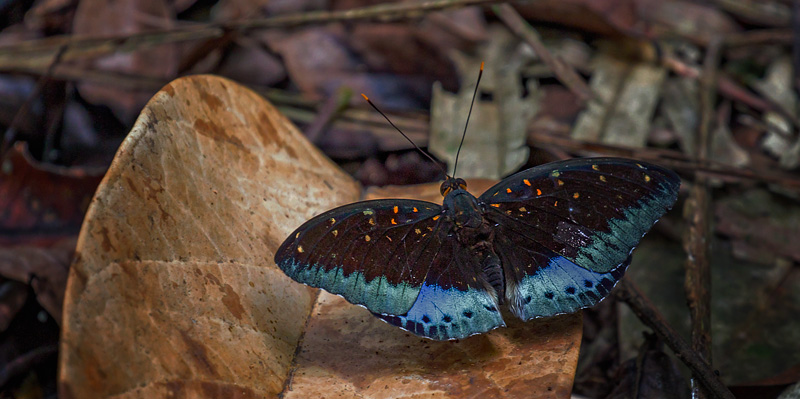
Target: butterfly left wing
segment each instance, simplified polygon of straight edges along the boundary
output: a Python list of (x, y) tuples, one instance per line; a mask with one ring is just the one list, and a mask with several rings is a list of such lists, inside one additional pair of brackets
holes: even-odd
[(655, 165), (618, 158), (591, 158), (570, 160), (543, 165), (515, 174), (486, 191), (478, 200), (485, 206), (485, 217), (495, 224), (494, 248), (502, 262), (507, 282), (506, 297), (513, 312), (523, 320), (574, 311), (598, 303), (622, 276), (629, 262), (630, 253), (645, 233), (676, 201), (680, 180), (673, 172)]
[(350, 204), (328, 211), (309, 220), (293, 232), (278, 249), (275, 256), (275, 262), (287, 275), (296, 281), (340, 295), (352, 303), (363, 305), (373, 312), (389, 314), (405, 314), (416, 300), (428, 271), (413, 268), (415, 260), (429, 251), (429, 234), (438, 221), (432, 219), (441, 214), (441, 206), (426, 201), (398, 200), (373, 200)]
[(419, 335), (438, 340), (461, 338), (505, 325), (497, 309), (498, 301), (490, 285), (479, 276), (481, 266), (469, 250), (461, 246), (452, 234), (453, 223), (441, 215), (441, 206), (429, 202), (406, 200), (374, 200), (345, 205), (313, 218), (293, 232), (276, 252), (275, 262), (287, 275), (296, 281), (341, 295), (350, 302), (364, 306), (385, 321)]

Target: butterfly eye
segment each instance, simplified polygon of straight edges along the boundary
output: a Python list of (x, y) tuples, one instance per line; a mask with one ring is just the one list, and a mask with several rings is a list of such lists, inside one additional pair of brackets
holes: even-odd
[(446, 182), (442, 184), (440, 188), (440, 192), (442, 196), (446, 196), (451, 190), (452, 189)]
[(465, 180), (460, 178), (459, 178), (455, 180), (457, 184), (460, 189), (466, 189), (467, 185)]

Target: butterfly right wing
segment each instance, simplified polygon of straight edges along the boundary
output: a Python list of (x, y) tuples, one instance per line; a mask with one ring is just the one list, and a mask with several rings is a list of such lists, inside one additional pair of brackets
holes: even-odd
[(363, 305), (374, 313), (400, 315), (407, 313), (417, 299), (427, 274), (427, 269), (415, 268), (418, 259), (430, 250), (431, 233), (437, 222), (434, 218), (441, 214), (442, 207), (430, 202), (410, 200), (373, 200), (350, 204), (328, 211), (309, 220), (291, 234), (277, 250), (274, 261), (287, 275), (296, 281), (340, 295), (351, 303)]
[(507, 276), (507, 298), (513, 312), (523, 320), (570, 312), (593, 305), (600, 301), (623, 275), (630, 261), (631, 252), (646, 232), (676, 201), (681, 179), (673, 172), (659, 166), (627, 159), (611, 158), (589, 158), (568, 160), (539, 166), (516, 174), (502, 181), (481, 195), (480, 200), (486, 207), (485, 217), (496, 226), (494, 244)]

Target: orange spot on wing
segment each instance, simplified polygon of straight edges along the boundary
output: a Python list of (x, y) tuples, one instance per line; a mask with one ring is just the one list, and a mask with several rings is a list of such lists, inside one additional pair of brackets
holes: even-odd
[(512, 190), (510, 188), (508, 188), (506, 189), (507, 193), (510, 193), (508, 194), (512, 193)]
[(441, 217), (438, 215), (436, 216), (434, 216), (433, 219), (435, 221), (439, 219)]
[(395, 214), (399, 212), (399, 210), (398, 206), (394, 206), (393, 211)]
[(557, 207), (558, 203), (558, 201), (555, 201), (554, 206), (555, 207)]
[(394, 225), (396, 225), (397, 224), (394, 218), (391, 219), (391, 224)]
[(537, 195), (540, 195), (538, 196), (542, 195), (542, 191), (540, 189), (536, 189)]
[(418, 210), (415, 206), (413, 209), (413, 212), (418, 212)]
[(490, 204), (492, 207), (499, 208), (500, 205), (498, 204)]
[(527, 186), (531, 186), (531, 184), (529, 180), (528, 179), (524, 179), (523, 181)]
[(580, 196), (581, 195), (577, 192), (573, 194), (573, 198), (576, 199), (578, 199)]

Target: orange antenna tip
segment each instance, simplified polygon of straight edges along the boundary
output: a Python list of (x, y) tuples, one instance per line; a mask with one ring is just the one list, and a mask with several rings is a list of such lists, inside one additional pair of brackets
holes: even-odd
[(363, 93), (361, 93), (361, 96), (367, 101), (369, 101), (369, 98)]
[(484, 62), (481, 62), (480, 71), (483, 71), (484, 67)]

